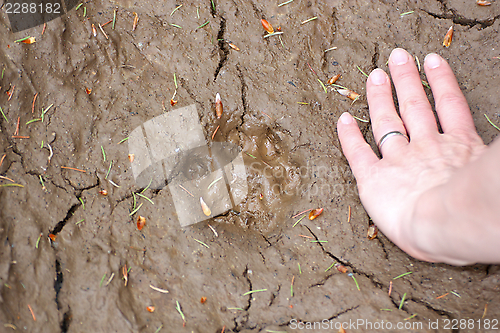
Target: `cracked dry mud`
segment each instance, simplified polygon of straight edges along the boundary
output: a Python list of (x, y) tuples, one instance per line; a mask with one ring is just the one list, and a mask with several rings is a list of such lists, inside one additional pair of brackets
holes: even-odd
[[(52, 332), (158, 332), (233, 332), (292, 332), (290, 321), (356, 320), (400, 322), (417, 313), (409, 322), (423, 321), (426, 332), (429, 319), (482, 319), (487, 303), (486, 319), (500, 319), (499, 265), (459, 267), (425, 263), (409, 257), (380, 234), (372, 242), (366, 238), (369, 221), (356, 193), (355, 181), (340, 148), (334, 124), (343, 111), (368, 119), (364, 77), (356, 67), (368, 72), (379, 66), (385, 70), (388, 56), (393, 47), (404, 47), (421, 61), (428, 52), (437, 52), (449, 61), (470, 104), (476, 126), (486, 144), (499, 135), (483, 115), (500, 124), (498, 86), (500, 1), (488, 7), (477, 7), (473, 1), (295, 1), (278, 8), (278, 2), (229, 0), (200, 1), (91, 1), (85, 4), (87, 17), (83, 18), (83, 7), (49, 23), (42, 37), (42, 25), (13, 35), (4, 11), (0, 17), (0, 64), (4, 70), (0, 82), (0, 104), (9, 122), (0, 119), (1, 174), (25, 187), (0, 187), (0, 310), (1, 331)], [(127, 144), (117, 144), (137, 126), (167, 111), (195, 103), (208, 141), (218, 124), (222, 124), (214, 140), (235, 142), (256, 158), (245, 155), (247, 166), (257, 162), (249, 174), (249, 193), (246, 202), (228, 213), (190, 227), (180, 228), (168, 188), (143, 192), (154, 204), (138, 197), (147, 226), (137, 231), (132, 193), (143, 191), (135, 185), (127, 154)], [(317, 79), (324, 82), (337, 73), (343, 74), (339, 83), (363, 95), (355, 104), (329, 89), (326, 95)], [(306, 219), (293, 228), (292, 214), (322, 206), (325, 212), (312, 222)], [(282, 28), (282, 42), (276, 37), (264, 38), (261, 17)], [(90, 25), (109, 21), (118, 7), (115, 31), (109, 24), (104, 27), (109, 40), (98, 30), (95, 38)], [(218, 123), (214, 110), (214, 96), (219, 91), (224, 102), (224, 117)], [(452, 23), (456, 31), (450, 49), (442, 48), (442, 38)], [(343, 264), (359, 283), (359, 292), (352, 278), (330, 267), (335, 261)], [(375, 147), (369, 123), (359, 123), (367, 141)], [(38, 40), (32, 46), (12, 42), (29, 34)], [(174, 72), (178, 81), (177, 104), (171, 108), (169, 101), (174, 92)], [(43, 121), (25, 124), (52, 103)], [(263, 174), (266, 163), (282, 173), (270, 177)], [(30, 139), (11, 138), (20, 116), (20, 134)], [(140, 17), (137, 29), (132, 31), (134, 12)], [(124, 267), (130, 268), (126, 287), (122, 275)], [(185, 327), (176, 306), (178, 301), (185, 317)], [(34, 93), (38, 93), (33, 116), (31, 109)], [(170, 291), (166, 294), (153, 290), (149, 285)], [(82, 169), (86, 173), (60, 168), (64, 166)], [(286, 184), (296, 195), (284, 195)], [(303, 20), (316, 16), (316, 20), (301, 25)], [(394, 277), (407, 272), (413, 273), (393, 281)], [(473, 329), (458, 329), (454, 332), (482, 331)], [(5, 94), (16, 86), (11, 99)], [(241, 48), (233, 51), (228, 41)], [(277, 183), (279, 191), (267, 190)], [(107, 157), (104, 163), (101, 145)]]

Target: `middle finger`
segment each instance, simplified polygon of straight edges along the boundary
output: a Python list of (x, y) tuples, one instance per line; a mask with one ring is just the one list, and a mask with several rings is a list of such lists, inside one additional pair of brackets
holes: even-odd
[(400, 113), (406, 128), (411, 138), (426, 137), (437, 133), (437, 124), (429, 102), (423, 88), (418, 71), (412, 57), (403, 49), (397, 48), (392, 51), (389, 60), (389, 64), (391, 75), (397, 95)]

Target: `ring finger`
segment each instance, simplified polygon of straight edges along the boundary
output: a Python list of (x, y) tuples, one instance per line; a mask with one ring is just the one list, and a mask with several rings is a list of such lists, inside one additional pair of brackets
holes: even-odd
[[(395, 131), (407, 135), (405, 127), (395, 108), (392, 95), (390, 81), (387, 74), (382, 69), (375, 69), (370, 73), (367, 83), (367, 97), (369, 106), (370, 114), (375, 141), (379, 144), (381, 139), (388, 133)], [(382, 149), (385, 156), (393, 152), (397, 152), (399, 148), (408, 145), (408, 140), (402, 135), (396, 135), (386, 139)]]

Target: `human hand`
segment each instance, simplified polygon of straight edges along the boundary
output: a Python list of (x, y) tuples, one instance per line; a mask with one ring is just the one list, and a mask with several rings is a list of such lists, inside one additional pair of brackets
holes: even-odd
[(430, 54), (425, 58), (424, 69), (434, 97), (436, 110), (443, 132), (439, 132), (434, 114), (422, 86), (420, 77), (412, 57), (404, 49), (394, 49), (389, 59), (389, 67), (398, 98), (400, 117), (396, 111), (393, 101), (390, 81), (386, 73), (380, 69), (373, 70), (367, 81), (367, 95), (374, 138), (377, 143), (389, 132), (397, 131), (409, 137), (409, 142), (404, 135), (388, 136), (380, 148), (383, 158), (379, 159), (372, 149), (365, 141), (356, 123), (348, 113), (344, 113), (340, 118), (337, 126), (342, 148), (357, 181), (361, 201), (369, 215), (382, 232), (400, 248), (417, 259), (431, 261), (441, 260), (441, 254), (420, 250), (410, 238), (420, 236), (411, 234), (413, 220), (416, 214), (417, 202), (428, 193), (447, 183), (457, 170), (476, 159), (484, 152), (486, 147), (476, 131), (468, 105), (447, 62), (435, 54)]

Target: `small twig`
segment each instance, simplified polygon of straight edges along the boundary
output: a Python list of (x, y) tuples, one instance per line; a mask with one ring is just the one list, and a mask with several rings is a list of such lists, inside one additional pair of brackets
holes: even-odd
[(15, 87), (15, 86), (14, 84), (12, 90), (9, 94), (8, 102), (9, 101), (10, 101), (13, 95)]
[(269, 37), (283, 34), (283, 32), (273, 32), (275, 33), (268, 34), (264, 36), (264, 38), (268, 38)]
[(179, 313), (181, 316), (184, 323), (186, 322), (185, 317), (185, 316), (182, 311), (181, 307), (178, 301), (176, 301), (176, 309)]
[(393, 278), (393, 280), (395, 280), (405, 276), (414, 273), (410, 271), (411, 272), (407, 272), (402, 274), (398, 276)]
[(147, 200), (152, 204), (154, 205), (154, 203), (151, 199), (144, 195), (140, 193), (134, 193), (141, 197)]
[(107, 40), (109, 39), (107, 34), (106, 34), (104, 30), (100, 24), (98, 24), (98, 26), (103, 34)]
[(66, 169), (77, 171), (85, 173), (87, 172), (84, 170), (79, 169), (70, 167), (62, 166), (61, 167), (61, 168)]
[(102, 287), (103, 282), (107, 274), (108, 273), (104, 273), (104, 274), (100, 282), (99, 287)]
[(495, 128), (500, 131), (500, 128), (492, 122), (486, 114), (484, 114), (484, 115), (489, 123)]
[(193, 197), (195, 196), (192, 194), (185, 188), (181, 185), (179, 183), (179, 187), (180, 187), (190, 195)]
[(149, 287), (154, 290), (162, 293), (169, 293), (169, 291), (167, 290), (158, 288), (150, 284)]
[(325, 93), (327, 93), (327, 90), (325, 86), (321, 80), (319, 79), (317, 79), (318, 81), (321, 85)]
[(347, 223), (350, 223), (351, 217), (351, 207), (349, 204), (348, 211), (348, 219)]
[(116, 183), (109, 179), (108, 178), (108, 182), (109, 182), (114, 186), (118, 188), (120, 187), (120, 186), (116, 184)]
[(242, 296), (244, 296), (258, 292), (268, 291), (266, 290), (268, 289), (258, 289), (260, 290), (255, 290), (249, 291), (243, 294)]
[(356, 279), (352, 273), (349, 273), (348, 276), (352, 277), (355, 283), (358, 290), (359, 292), (360, 290), (360, 288), (358, 283)]
[(300, 23), (303, 24), (304, 24), (317, 19), (318, 17), (316, 16), (311, 18), (310, 18)]
[(366, 123), (369, 123), (369, 120), (367, 120), (357, 117), (353, 115), (352, 116), (352, 117), (359, 121)]
[(406, 297), (406, 293), (404, 293), (400, 303), (399, 308), (401, 310), (404, 304), (405, 299)]
[(38, 249), (39, 243), (43, 234), (44, 233), (40, 233), (40, 234), (36, 242), (36, 247), (35, 245), (36, 249)]
[(304, 215), (299, 219), (298, 219), (292, 227), (295, 227), (302, 219), (306, 217), (306, 215)]
[(129, 215), (130, 216), (134, 215), (141, 207), (143, 204), (142, 202), (137, 208), (132, 211)]
[(18, 119), (15, 132), (14, 131), (14, 136), (17, 136), (19, 133), (20, 121), (20, 117), (18, 117)]
[(214, 228), (209, 224), (208, 225), (211, 230), (212, 230), (216, 237), (218, 237), (218, 234)]
[(204, 27), (210, 23), (210, 21), (208, 21), (199, 26), (194, 30), (196, 30), (200, 29)]
[(182, 4), (178, 6), (170, 13), (170, 16), (172, 16), (177, 10), (183, 6), (183, 4)]
[(203, 242), (197, 239), (193, 238), (193, 239), (207, 248), (209, 248), (209, 246)]
[(111, 160), (110, 165), (108, 169), (107, 173), (105, 177), (105, 179), (107, 179), (109, 175), (110, 171), (112, 167), (113, 161), (112, 162)]
[(130, 138), (128, 137), (125, 138), (118, 142), (118, 144), (120, 144), (128, 140)]
[(407, 11), (409, 12), (401, 13), (400, 16), (401, 17), (414, 13), (414, 11)]
[(291, 218), (295, 218), (303, 214), (312, 210), (313, 210), (312, 208), (307, 210), (306, 210), (299, 213), (291, 217)]
[(106, 286), (110, 284), (115, 275), (115, 273), (112, 273), (111, 277), (109, 279), (106, 284)]
[(364, 76), (369, 77), (369, 75), (364, 72), (359, 66), (356, 66), (357, 68)]
[(37, 99), (38, 94), (37, 92), (34, 96), (32, 104), (32, 113), (34, 113), (34, 108), (36, 99)]
[(449, 293), (449, 292), (446, 293), (440, 296), (436, 297), (436, 299), (440, 299), (450, 294)]
[(220, 127), (220, 126), (219, 124), (213, 133), (211, 139), (213, 140), (217, 132)]
[(36, 321), (36, 317), (30, 305), (28, 303), (27, 305), (32, 315), (34, 321)]
[(223, 178), (222, 176), (218, 178), (211, 182), (212, 183), (208, 186), (207, 190), (208, 190), (217, 182)]
[(3, 116), (7, 123), (8, 122), (9, 122), (1, 107), (0, 108), (0, 112)]
[(335, 266), (336, 262), (334, 262), (323, 272), (326, 272), (330, 270), (331, 268)]
[(287, 1), (282, 3), (277, 6), (280, 7), (288, 4), (294, 1), (295, 0), (289, 0)]

